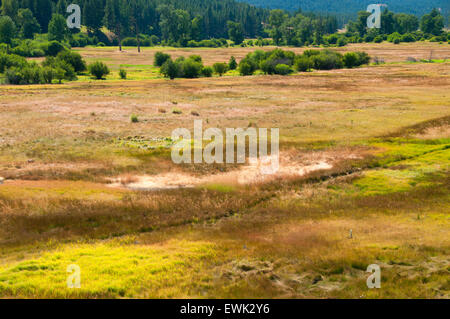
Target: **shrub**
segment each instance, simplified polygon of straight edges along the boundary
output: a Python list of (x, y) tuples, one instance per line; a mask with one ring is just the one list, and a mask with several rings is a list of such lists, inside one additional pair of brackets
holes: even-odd
[(390, 34), (387, 38), (388, 41), (392, 43), (395, 43), (397, 39), (399, 44), (400, 43), (401, 35), (397, 32), (393, 32), (395, 33)]
[(177, 108), (173, 108), (172, 111), (173, 114), (182, 114), (182, 113), (181, 109)]
[(379, 35), (374, 38), (373, 42), (378, 43), (384, 42), (383, 41), (383, 37)]
[(343, 67), (342, 55), (341, 54), (334, 51), (328, 50), (323, 50), (317, 55), (312, 56), (313, 65), (315, 69), (320, 70), (325, 70), (338, 69)]
[(209, 67), (204, 67), (201, 72), (201, 74), (205, 77), (212, 77), (214, 70), (213, 72), (213, 68), (208, 66)]
[(190, 58), (188, 59), (190, 59), (196, 62), (202, 63), (202, 59), (201, 56), (197, 55), (192, 55), (188, 57)]
[(78, 79), (77, 78), (76, 74), (72, 66), (68, 63), (64, 61), (59, 60), (59, 62), (57, 59), (57, 62), (55, 66), (56, 69), (60, 69), (63, 70), (63, 79), (71, 81), (74, 80)]
[(347, 52), (343, 57), (343, 62), (346, 68), (352, 68), (358, 65), (358, 55), (354, 52)]
[(238, 65), (234, 56), (231, 56), (231, 57), (229, 61), (228, 66), (230, 70), (234, 70), (236, 69)]
[(24, 83), (20, 83), (23, 81), (23, 76), (18, 68), (14, 67), (13, 67), (6, 70), (5, 75), (6, 83), (15, 85), (22, 84)]
[(290, 66), (283, 64), (277, 64), (275, 68), (275, 73), (279, 75), (287, 75), (291, 73), (292, 72), (292, 68), (291, 70)]
[(181, 64), (181, 72), (180, 76), (186, 78), (195, 78), (199, 77), (203, 68), (203, 67), (202, 63), (196, 61), (189, 58), (189, 59), (184, 60)]
[(67, 50), (65, 50), (57, 54), (56, 59), (59, 60), (64, 61), (71, 65), (76, 73), (79, 73), (87, 70), (86, 64), (79, 53)]
[(130, 120), (132, 123), (136, 123), (139, 122), (138, 116), (133, 114), (130, 116)]
[(302, 55), (303, 56), (298, 56), (295, 60), (294, 67), (297, 71), (302, 72), (306, 72), (310, 70), (313, 66), (313, 64), (310, 58), (306, 56)]
[(55, 56), (57, 56), (57, 54), (66, 49), (60, 42), (56, 41), (52, 41), (45, 45), (44, 44), (43, 50), (45, 51), (46, 55)]
[(42, 73), (42, 69), (38, 65), (34, 64), (35, 65), (28, 65), (22, 68), (13, 67), (8, 69), (5, 74), (7, 84), (19, 85), (24, 84), (37, 84), (44, 83), (44, 79)]
[(408, 33), (406, 34), (404, 34), (401, 38), (401, 42), (415, 42), (416, 40), (414, 36), (412, 34)]
[(219, 63), (215, 63), (213, 66), (215, 73), (219, 74), (219, 76), (221, 76), (226, 73), (228, 69), (228, 65), (226, 63), (222, 63), (218, 62)]
[(125, 46), (137, 46), (138, 44), (137, 39), (132, 37), (127, 37), (122, 40), (122, 45)]
[(241, 75), (245, 76), (252, 75), (254, 72), (254, 70), (252, 66), (249, 62), (245, 61), (239, 64), (239, 71)]
[(400, 39), (399, 38), (395, 38), (393, 41), (394, 44), (400, 44)]
[(110, 73), (110, 71), (106, 64), (102, 63), (104, 62), (97, 61), (89, 65), (88, 69), (89, 69), (90, 74), (92, 74), (97, 79), (102, 79), (102, 78)]
[(119, 75), (121, 79), (126, 79), (127, 77), (127, 73), (125, 69), (120, 69), (119, 71)]
[(266, 60), (261, 61), (259, 66), (262, 71), (266, 74), (274, 74), (275, 72), (276, 62), (270, 59), (266, 59)]
[(154, 66), (159, 67), (161, 67), (166, 61), (170, 59), (170, 55), (160, 52), (156, 52), (154, 58)]
[(170, 58), (161, 66), (160, 73), (162, 74), (166, 77), (167, 77), (173, 80), (174, 79), (179, 76), (180, 72), (179, 65), (178, 63), (174, 63)]
[(358, 57), (358, 65), (364, 65), (369, 63), (371, 58), (370, 57), (366, 52), (356, 52), (356, 53)]
[(99, 47), (105, 47), (106, 45), (106, 44), (102, 42), (98, 42), (96, 46)]
[(339, 36), (336, 34), (332, 34), (326, 38), (327, 42), (332, 45), (337, 44), (338, 39), (339, 41)]
[(65, 77), (65, 70), (59, 67), (55, 69), (55, 74), (54, 74), (56, 78), (61, 85), (62, 81)]
[(11, 54), (0, 53), (0, 73), (4, 73), (8, 68), (13, 67), (24, 67), (28, 64), (27, 63), (26, 59), (22, 57), (17, 55)]
[(344, 37), (340, 37), (337, 42), (337, 46), (340, 47), (342, 47), (348, 44), (348, 42)]
[(50, 67), (43, 67), (42, 72), (43, 79), (45, 83), (50, 84), (52, 83), (55, 73), (54, 75), (54, 69), (53, 69)]

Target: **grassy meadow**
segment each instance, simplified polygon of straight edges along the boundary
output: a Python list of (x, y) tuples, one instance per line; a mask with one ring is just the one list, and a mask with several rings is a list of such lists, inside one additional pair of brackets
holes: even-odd
[[(450, 298), (450, 44), (418, 42), (409, 44), (352, 44), (339, 51), (366, 51), (370, 56), (382, 58), (386, 63), (358, 68), (298, 73), (287, 76), (256, 75), (243, 78), (232, 71), (221, 77), (166, 80), (153, 65), (153, 55), (158, 49), (177, 57), (200, 54), (205, 65), (228, 61), (233, 54), (238, 61), (254, 48), (183, 49), (169, 48), (145, 48), (139, 55), (133, 47), (120, 52), (115, 48), (103, 47), (76, 49), (89, 62), (101, 60), (113, 70), (106, 80), (97, 81), (85, 76), (62, 85), (0, 86), (0, 176), (5, 180), (0, 186), (0, 298), (22, 297), (27, 298)], [(202, 119), (204, 128), (250, 127), (279, 128), (282, 161), (305, 165), (325, 160), (331, 168), (244, 185), (219, 181), (199, 187), (144, 191), (110, 186), (114, 178), (132, 181), (138, 176), (160, 176), (166, 174), (180, 174), (196, 177), (215, 176), (240, 169), (240, 165), (175, 164), (171, 161), (169, 136), (175, 128), (184, 127), (192, 130), (196, 119)], [(366, 267), (371, 264), (381, 265), (381, 289), (368, 289)], [(73, 263), (81, 267), (81, 289), (67, 289), (67, 267)], [(127, 80), (121, 80), (118, 73), (120, 68), (128, 70)], [(410, 62), (410, 57), (433, 62)], [(133, 114), (139, 119), (134, 124), (130, 119)], [(304, 49), (291, 48), (298, 53)]]

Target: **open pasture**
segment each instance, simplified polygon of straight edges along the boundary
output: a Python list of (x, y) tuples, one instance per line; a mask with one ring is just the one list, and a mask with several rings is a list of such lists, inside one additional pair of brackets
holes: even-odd
[[(114, 71), (105, 81), (95, 81), (87, 77), (60, 85), (0, 86), (0, 177), (6, 178), (0, 186), (0, 297), (193, 298), (223, 297), (240, 298), (280, 297), (295, 298), (310, 297), (449, 298), (450, 232), (449, 192), (450, 188), (450, 44), (426, 43), (406, 44), (356, 44), (338, 50), (342, 52), (360, 50), (383, 59), (387, 63), (358, 68), (301, 73), (283, 77), (262, 75), (243, 77), (230, 73), (223, 77), (165, 80), (152, 65), (154, 52), (161, 49), (175, 57), (199, 54), (206, 65), (227, 61), (232, 54), (239, 60), (254, 48), (202, 49), (146, 48), (139, 55), (133, 47), (120, 52), (115, 48), (86, 48), (78, 50), (87, 61), (102, 60)], [(244, 170), (246, 165), (176, 165), (170, 160), (169, 137), (175, 128), (184, 127), (192, 130), (195, 119), (202, 119), (204, 127), (259, 127), (280, 129), (281, 164), (298, 168), (324, 163), (330, 166), (260, 183), (247, 184), (216, 182), (189, 188), (143, 191), (130, 190), (123, 185), (111, 187), (111, 181), (117, 178), (132, 183), (140, 176), (152, 177), (170, 173), (199, 178)], [(382, 271), (382, 289), (367, 289), (365, 268), (371, 264), (380, 264)], [(66, 288), (67, 268), (70, 264), (80, 265), (82, 272), (81, 289)], [(118, 71), (122, 67), (129, 71), (129, 80), (119, 80)], [(406, 62), (407, 58), (427, 59), (431, 56), (434, 63)], [(137, 123), (130, 121), (131, 114), (138, 117)]]

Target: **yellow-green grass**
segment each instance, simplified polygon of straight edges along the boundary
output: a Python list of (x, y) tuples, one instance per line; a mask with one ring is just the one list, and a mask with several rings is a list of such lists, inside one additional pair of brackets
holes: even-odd
[[(192, 279), (198, 276), (202, 264), (215, 257), (214, 244), (206, 242), (191, 242), (179, 240), (174, 240), (158, 245), (138, 245), (133, 238), (93, 244), (74, 244), (64, 245), (28, 260), (4, 264), (0, 264), (0, 296), (4, 297), (9, 296), (31, 298), (38, 296), (45, 298), (87, 298), (130, 297), (160, 298), (189, 297), (190, 292), (201, 286), (201, 282), (195, 283)], [(67, 285), (67, 278), (71, 275), (67, 271), (67, 266), (74, 264), (81, 268), (81, 289), (70, 289)]]

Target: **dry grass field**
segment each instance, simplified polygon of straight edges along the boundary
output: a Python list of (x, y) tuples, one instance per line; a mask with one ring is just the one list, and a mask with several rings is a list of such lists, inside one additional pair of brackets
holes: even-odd
[[(352, 44), (339, 50), (343, 52), (359, 50), (384, 59), (385, 64), (330, 71), (318, 71), (282, 76), (259, 75), (243, 77), (230, 73), (223, 77), (165, 80), (152, 65), (154, 52), (161, 49), (174, 57), (199, 54), (206, 65), (227, 61), (232, 54), (239, 60), (254, 48), (198, 49), (147, 48), (139, 55), (134, 49), (86, 48), (78, 50), (87, 61), (101, 60), (111, 67), (112, 73), (107, 80), (96, 81), (86, 77), (62, 85), (0, 86), (0, 176), (6, 180), (0, 185), (0, 297), (53, 298), (374, 298), (450, 298), (450, 45), (437, 43), (389, 44)], [(285, 174), (266, 180), (240, 183), (239, 176), (252, 176), (248, 165), (175, 165), (170, 158), (170, 136), (173, 129), (183, 127), (192, 130), (195, 119), (202, 119), (204, 128), (255, 127), (280, 128), (281, 165)], [(368, 289), (366, 267), (371, 264), (381, 265), (381, 289)], [(75, 263), (81, 267), (81, 289), (68, 289), (66, 267)], [(126, 186), (143, 180), (159, 182), (160, 190), (133, 190)], [(408, 62), (408, 58), (427, 59), (431, 56), (434, 63)], [(118, 68), (125, 68), (129, 75), (127, 80), (120, 80)], [(172, 188), (180, 180), (195, 187)], [(139, 122), (131, 123), (130, 115), (138, 115)]]

